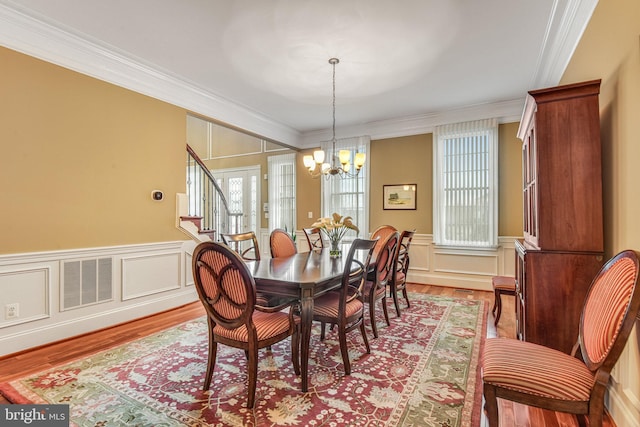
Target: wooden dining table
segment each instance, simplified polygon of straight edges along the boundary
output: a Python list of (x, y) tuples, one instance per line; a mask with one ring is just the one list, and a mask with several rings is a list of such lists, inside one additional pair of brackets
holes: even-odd
[(298, 253), (290, 257), (278, 258), (266, 258), (256, 261), (248, 261), (247, 265), (252, 273), (256, 284), (256, 289), (261, 293), (276, 296), (295, 298), (299, 299), (300, 303), (301, 330), (300, 343), (302, 391), (306, 392), (308, 388), (308, 373), (310, 340), (313, 317), (314, 298), (340, 287), (341, 277), (345, 266), (344, 262), (348, 256), (346, 250), (340, 258), (330, 258), (329, 249), (325, 249), (302, 253)]

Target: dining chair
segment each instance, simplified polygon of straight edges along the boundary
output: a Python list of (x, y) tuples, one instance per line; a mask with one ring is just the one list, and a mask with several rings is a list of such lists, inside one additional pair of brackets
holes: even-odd
[[(351, 366), (348, 353), (346, 334), (359, 327), (366, 349), (366, 353), (370, 354), (370, 348), (366, 333), (364, 322), (364, 311), (363, 290), (366, 279), (366, 275), (376, 242), (375, 240), (355, 239), (351, 245), (347, 256), (344, 261), (344, 267), (339, 291), (325, 293), (314, 300), (313, 320), (321, 322), (323, 326), (321, 339), (323, 339), (324, 331), (324, 325), (328, 323), (337, 325), (340, 348), (346, 376), (351, 373)], [(356, 252), (361, 252), (360, 256), (356, 257)], [(332, 263), (338, 260), (331, 260)]]
[(499, 422), (497, 398), (513, 401), (540, 408), (586, 416), (590, 427), (602, 427), (604, 400), (610, 373), (625, 346), (636, 319), (640, 305), (640, 292), (637, 285), (638, 273), (638, 257), (636, 252), (628, 250), (619, 253), (607, 262), (593, 280), (584, 302), (580, 321), (578, 338), (570, 355), (538, 344), (507, 338), (487, 339), (483, 355), (482, 372), (486, 413), (490, 427), (497, 427)]
[(307, 240), (309, 246), (309, 250), (324, 249), (324, 242), (322, 236), (321, 229), (318, 227), (314, 227), (312, 228), (304, 228), (303, 231)]
[[(207, 314), (209, 337), (209, 346), (207, 366), (203, 390), (209, 389), (215, 367), (218, 343), (244, 350), (247, 357), (248, 383), (248, 395), (247, 408), (254, 408), (258, 363), (258, 350), (267, 347), (291, 337), (291, 355), (295, 373), (300, 375), (299, 352), (299, 318), (294, 315), (294, 308), (287, 304), (266, 309), (256, 305), (256, 294), (255, 283), (250, 271), (242, 258), (227, 246), (213, 242), (202, 242), (194, 249), (192, 265), (195, 287)], [(289, 307), (288, 313), (282, 310)]]
[(297, 247), (293, 239), (289, 233), (282, 229), (274, 229), (270, 235), (270, 250), (272, 258), (288, 257), (293, 255), (297, 253)]
[[(370, 272), (363, 291), (365, 301), (368, 306), (371, 328), (375, 339), (378, 338), (378, 333), (376, 321), (376, 302), (382, 301), (381, 305), (387, 325), (390, 326), (390, 323), (386, 301), (387, 287), (392, 280), (399, 240), (399, 234), (397, 231), (390, 234), (382, 241), (376, 260), (373, 278)], [(376, 246), (378, 246), (379, 238), (377, 242)]]
[(398, 231), (394, 226), (390, 225), (381, 225), (372, 232), (370, 236), (370, 239), (374, 240), (378, 237), (378, 242), (374, 250), (374, 255), (373, 253), (374, 261), (377, 257), (377, 254), (381, 249), (387, 237), (394, 232)]
[(260, 253), (257, 238), (253, 231), (248, 231), (250, 232), (231, 234), (220, 234), (224, 243), (233, 249), (245, 260), (260, 260)]
[(393, 300), (398, 318), (401, 316), (398, 298), (399, 292), (402, 292), (407, 304), (408, 309), (410, 305), (407, 288), (406, 288), (409, 265), (410, 261), (409, 252), (411, 242), (415, 233), (415, 229), (411, 231), (405, 230), (400, 234), (398, 249), (396, 253), (392, 280), (389, 283), (390, 294)]

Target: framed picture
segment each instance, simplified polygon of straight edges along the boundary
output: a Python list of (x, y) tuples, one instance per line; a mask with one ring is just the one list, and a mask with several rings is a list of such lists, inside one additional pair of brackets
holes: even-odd
[(404, 184), (402, 185), (383, 185), (383, 210), (416, 210), (416, 196), (417, 184)]

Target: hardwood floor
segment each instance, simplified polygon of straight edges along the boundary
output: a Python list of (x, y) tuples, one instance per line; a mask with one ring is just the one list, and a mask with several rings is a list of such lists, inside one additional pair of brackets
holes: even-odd
[[(65, 363), (156, 332), (180, 323), (196, 318), (205, 314), (199, 301), (172, 310), (60, 342), (0, 358), (0, 383)], [(504, 401), (500, 401), (500, 425), (512, 427), (571, 427), (579, 425), (575, 416), (548, 411)], [(408, 284), (409, 292), (423, 293), (472, 299), (482, 299), (488, 303), (490, 312), (493, 302), (493, 293), (429, 285)], [(487, 337), (515, 337), (515, 318), (513, 297), (503, 297), (503, 312), (497, 329), (493, 325), (493, 315), (489, 312), (487, 323)], [(614, 423), (606, 416), (602, 427), (615, 427)], [(0, 404), (9, 403), (0, 396)], [(483, 416), (482, 427), (486, 426), (486, 420)]]

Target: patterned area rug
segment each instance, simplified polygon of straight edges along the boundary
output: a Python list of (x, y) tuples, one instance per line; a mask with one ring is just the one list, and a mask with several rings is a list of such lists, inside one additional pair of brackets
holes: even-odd
[[(481, 397), (478, 375), (478, 359), (485, 335), (486, 307), (482, 301), (411, 294), (411, 309), (403, 309), (401, 318), (391, 317), (391, 326), (387, 327), (382, 317), (378, 318), (379, 339), (370, 339), (372, 353), (367, 356), (359, 331), (349, 332), (349, 351), (352, 362), (352, 374), (344, 377), (336, 331), (328, 332), (325, 341), (319, 341), (319, 328), (315, 326), (312, 334), (308, 393), (300, 392), (300, 379), (294, 374), (290, 359), (290, 344), (288, 340), (273, 347), (271, 351), (261, 349), (255, 409), (246, 409), (246, 361), (242, 351), (219, 345), (217, 362), (210, 391), (202, 392), (208, 343), (206, 321), (202, 318), (69, 364), (0, 385), (0, 391), (13, 403), (69, 403), (72, 422), (79, 426), (377, 426), (479, 426)], [(390, 316), (396, 311), (389, 305)]]

